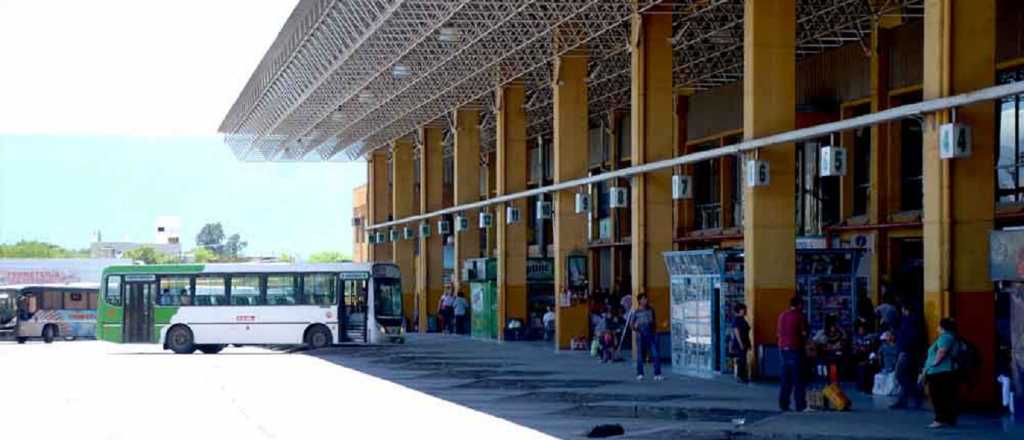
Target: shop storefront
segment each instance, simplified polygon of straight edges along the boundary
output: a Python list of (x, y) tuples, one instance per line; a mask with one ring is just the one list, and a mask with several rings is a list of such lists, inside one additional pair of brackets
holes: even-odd
[[(745, 301), (742, 252), (731, 250), (700, 250), (664, 253), (671, 284), (671, 296), (672, 354), (673, 370), (679, 373), (700, 375), (716, 372), (732, 372), (733, 366), (726, 349), (731, 333), (734, 304)], [(812, 334), (823, 328), (826, 317), (832, 316), (847, 335), (853, 335), (858, 303), (862, 293), (858, 291), (864, 283), (858, 281), (858, 265), (862, 251), (854, 249), (797, 249), (797, 294), (805, 298), (807, 315)], [(777, 356), (768, 355), (762, 363), (767, 371), (773, 371), (772, 361), (777, 362)], [(773, 353), (774, 346), (757, 347), (764, 353)]]

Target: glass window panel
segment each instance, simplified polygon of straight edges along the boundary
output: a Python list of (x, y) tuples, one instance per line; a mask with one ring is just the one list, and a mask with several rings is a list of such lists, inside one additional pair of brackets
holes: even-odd
[(226, 289), (226, 279), (222, 276), (202, 276), (196, 278), (195, 293), (195, 305), (203, 306), (218, 305), (223, 305), (227, 304)]
[(272, 275), (267, 277), (267, 304), (274, 305), (289, 305), (297, 303), (296, 296), (296, 277), (291, 275)]
[(190, 277), (180, 276), (175, 277), (160, 277), (157, 304), (165, 306), (176, 305), (191, 305), (191, 281)]
[(121, 280), (121, 276), (108, 276), (106, 281), (105, 300), (106, 303), (114, 306), (122, 306)]
[(74, 310), (85, 310), (90, 308), (88, 298), (89, 294), (86, 292), (77, 291), (75, 292), (65, 292), (64, 301), (64, 308)]
[(303, 299), (304, 304), (315, 305), (331, 305), (336, 303), (336, 287), (335, 289), (336, 277), (332, 274), (314, 274), (304, 276), (303, 288), (304, 292)]
[(256, 275), (250, 275), (246, 276), (236, 276), (231, 278), (231, 305), (263, 305), (264, 303), (260, 290), (260, 278)]

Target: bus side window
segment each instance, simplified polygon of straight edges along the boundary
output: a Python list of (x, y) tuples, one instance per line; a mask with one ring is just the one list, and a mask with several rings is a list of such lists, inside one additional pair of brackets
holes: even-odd
[(303, 286), (304, 290), (303, 303), (307, 305), (330, 305), (335, 304), (336, 300), (335, 276), (332, 274), (313, 274), (305, 276)]
[(114, 306), (122, 306), (121, 276), (117, 275), (107, 276), (104, 301), (108, 304)]

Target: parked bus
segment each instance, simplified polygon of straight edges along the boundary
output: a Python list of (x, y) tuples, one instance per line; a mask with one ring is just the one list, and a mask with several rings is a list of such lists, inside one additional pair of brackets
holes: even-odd
[(204, 264), (112, 266), (104, 270), (98, 312), (97, 339), (121, 343), (158, 343), (177, 353), (217, 353), (227, 345), (306, 345), (314, 349), (337, 343), (356, 343), (377, 344), (387, 341), (404, 342), (400, 274), (397, 265), (386, 263), (338, 263), (334, 264)]
[(0, 286), (0, 337), (15, 338), (19, 344), (31, 339), (40, 338), (48, 344), (60, 337), (70, 340), (80, 338), (91, 338), (95, 336), (97, 298), (99, 287), (98, 283), (71, 283), (67, 284), (32, 284)]

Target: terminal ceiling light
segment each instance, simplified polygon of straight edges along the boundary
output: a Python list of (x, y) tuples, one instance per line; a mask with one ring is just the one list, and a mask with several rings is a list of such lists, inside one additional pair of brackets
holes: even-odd
[(366, 104), (370, 104), (374, 103), (376, 99), (373, 93), (369, 91), (364, 91), (359, 92), (358, 97), (360, 103)]
[(409, 66), (401, 64), (395, 64), (392, 69), (392, 76), (397, 79), (402, 79), (411, 76), (412, 72), (411, 68)]
[(438, 37), (439, 41), (452, 43), (461, 41), (462, 36), (461, 32), (458, 28), (452, 27), (442, 27), (439, 31)]

